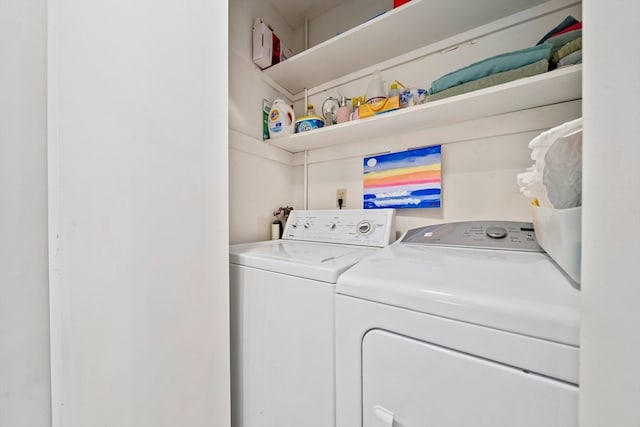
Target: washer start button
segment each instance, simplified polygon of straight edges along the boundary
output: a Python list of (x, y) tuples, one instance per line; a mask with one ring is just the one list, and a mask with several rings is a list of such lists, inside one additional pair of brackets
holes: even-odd
[(486, 235), (491, 238), (496, 239), (501, 239), (506, 237), (507, 236), (507, 232), (506, 228), (498, 226), (488, 226), (486, 230)]

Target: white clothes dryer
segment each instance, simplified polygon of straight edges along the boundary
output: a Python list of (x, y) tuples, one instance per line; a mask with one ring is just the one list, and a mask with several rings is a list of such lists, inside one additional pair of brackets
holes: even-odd
[(537, 245), (531, 223), (482, 221), (438, 225), (411, 230), (398, 242), (364, 259), (339, 278), (336, 290), (336, 393), (337, 427), (525, 427), (578, 426), (579, 289)]
[(230, 246), (231, 355), (232, 377), (232, 426), (237, 427), (330, 427), (335, 425), (334, 315), (335, 283), (341, 274), (361, 259), (395, 240), (395, 210), (324, 210), (310, 211), (294, 210), (290, 214), (281, 240), (235, 245)]

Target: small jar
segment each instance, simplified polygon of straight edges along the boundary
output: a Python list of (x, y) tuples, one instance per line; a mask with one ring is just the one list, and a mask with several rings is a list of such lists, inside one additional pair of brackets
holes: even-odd
[(364, 98), (362, 97), (357, 97), (353, 98), (353, 111), (351, 115), (351, 120), (358, 120), (359, 116), (358, 110), (360, 106), (364, 103)]

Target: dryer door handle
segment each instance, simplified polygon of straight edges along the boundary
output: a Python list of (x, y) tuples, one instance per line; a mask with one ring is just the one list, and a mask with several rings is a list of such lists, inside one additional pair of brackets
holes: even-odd
[(386, 427), (393, 427), (394, 417), (394, 413), (383, 407), (376, 404), (373, 409), (376, 417), (383, 422), (379, 425)]

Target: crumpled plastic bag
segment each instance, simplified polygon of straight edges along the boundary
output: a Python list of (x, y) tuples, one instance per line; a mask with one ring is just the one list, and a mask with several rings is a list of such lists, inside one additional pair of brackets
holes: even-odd
[(558, 209), (565, 209), (581, 206), (582, 198), (582, 118), (563, 124), (542, 133), (530, 142), (528, 147), (532, 149), (531, 159), (536, 162), (525, 173), (518, 174), (517, 179), (522, 194), (540, 206)]

